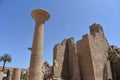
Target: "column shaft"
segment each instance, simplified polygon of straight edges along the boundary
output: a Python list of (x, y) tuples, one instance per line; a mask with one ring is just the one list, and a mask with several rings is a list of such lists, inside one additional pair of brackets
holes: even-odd
[(20, 80), (21, 78), (21, 69), (16, 68), (13, 70), (12, 79), (13, 80)]
[(42, 77), (42, 61), (43, 47), (44, 33), (44, 25), (45, 21), (47, 21), (48, 20), (50, 16), (49, 13), (41, 9), (37, 9), (32, 12), (32, 16), (35, 21), (36, 24), (34, 34), (33, 42), (32, 47), (32, 51), (30, 64), (29, 73), (29, 78), (27, 79), (32, 80), (43, 80)]
[(43, 80), (41, 79), (42, 77), (42, 58), (43, 48), (43, 44), (44, 30), (44, 24), (42, 24), (38, 26), (36, 24), (35, 30), (33, 42), (32, 49), (31, 61), (30, 65), (30, 69), (29, 80)]

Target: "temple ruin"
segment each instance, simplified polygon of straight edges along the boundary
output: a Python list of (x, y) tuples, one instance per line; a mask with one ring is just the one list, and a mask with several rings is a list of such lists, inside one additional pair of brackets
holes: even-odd
[(48, 20), (50, 16), (49, 13), (41, 9), (37, 9), (33, 11), (32, 12), (32, 16), (35, 21), (35, 28), (33, 42), (32, 46), (32, 50), (30, 51), (32, 51), (30, 63), (29, 74), (29, 80), (42, 80), (42, 61), (43, 47), (44, 33), (44, 25), (45, 21), (47, 21)]
[[(46, 62), (42, 63), (43, 46), (44, 36), (44, 24), (50, 17), (49, 13), (48, 12), (41, 9), (37, 9), (32, 12), (32, 16), (35, 21), (35, 30), (34, 34), (33, 43), (31, 50), (31, 57), (30, 66), (28, 69), (8, 68), (6, 67), (4, 71), (0, 71), (0, 80), (120, 80), (120, 60), (119, 56), (118, 59), (114, 62), (108, 61), (107, 58), (110, 53), (120, 56), (120, 48), (117, 47), (109, 44), (104, 34), (103, 27), (99, 24), (93, 23), (89, 28), (91, 33), (83, 35), (81, 39), (75, 42), (73, 37), (69, 38), (70, 39), (65, 39), (60, 43), (56, 44), (53, 49), (53, 65), (51, 66)], [(3, 74), (7, 74), (8, 75), (4, 78), (3, 79)], [(22, 76), (25, 75), (27, 76), (23, 79)], [(1, 66), (0, 69), (1, 70), (2, 70)]]

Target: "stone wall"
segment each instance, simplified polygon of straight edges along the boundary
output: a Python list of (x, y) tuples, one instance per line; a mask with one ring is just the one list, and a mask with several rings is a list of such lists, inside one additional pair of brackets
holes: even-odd
[(82, 80), (105, 80), (109, 78), (111, 78), (111, 74), (109, 62), (108, 63), (106, 58), (108, 54), (108, 52), (109, 44), (108, 44), (106, 39), (104, 35), (102, 27), (98, 24), (94, 24), (90, 26), (90, 34), (88, 34), (84, 35), (82, 39), (81, 40), (77, 42), (78, 55), (79, 55), (80, 68), (81, 72)]
[[(62, 78), (64, 80), (101, 80), (112, 79), (111, 74), (111, 70), (109, 61), (107, 61), (108, 52), (109, 46), (109, 45), (104, 35), (103, 29), (101, 25), (97, 24), (94, 24), (90, 26), (90, 34), (87, 34), (83, 35), (82, 39), (78, 41), (77, 42), (75, 45), (74, 40), (73, 38), (63, 40), (60, 44), (57, 44), (54, 48), (53, 69), (53, 76), (56, 78)], [(67, 78), (68, 77), (70, 78)]]
[(57, 44), (54, 48), (54, 59), (53, 57), (54, 62), (52, 63), (54, 63), (53, 68), (53, 77), (59, 79), (57, 78), (61, 79), (62, 78), (64, 80), (80, 80), (79, 64), (78, 59), (76, 46), (74, 42), (74, 39), (72, 38), (67, 39), (63, 40), (60, 44)]
[(113, 80), (119, 80), (120, 78), (120, 48), (119, 48), (116, 46), (113, 45), (109, 47), (109, 54), (112, 54), (117, 56), (116, 60), (112, 61), (111, 60), (111, 64), (112, 74)]
[(92, 55), (90, 53), (89, 43), (88, 39), (88, 35), (84, 35), (82, 39), (79, 41), (77, 41), (77, 51), (79, 58), (80, 70), (81, 76), (81, 80), (95, 80), (93, 68), (92, 57), (91, 59)]
[[(115, 54), (120, 56), (120, 49), (115, 47), (110, 47), (104, 35), (103, 29), (101, 25), (97, 24), (94, 24), (90, 26), (90, 34), (86, 34), (81, 37), (83, 38), (75, 43), (74, 42), (74, 38), (65, 39), (60, 43), (56, 45), (55, 46), (53, 50), (54, 50), (53, 57), (53, 64), (52, 68), (47, 62), (43, 63), (42, 70), (42, 79), (45, 80), (103, 80), (112, 79), (112, 77), (113, 75), (113, 80), (119, 80), (120, 78), (115, 76), (120, 76), (119, 73), (120, 75), (120, 58), (115, 62), (111, 62), (111, 66), (109, 61), (107, 61), (108, 53), (109, 53), (108, 51), (112, 50)], [(4, 74), (5, 72), (6, 74), (9, 69), (12, 73), (9, 74), (13, 74), (13, 78), (16, 74), (17, 73), (14, 73), (13, 68), (5, 68)], [(112, 66), (112, 74), (111, 73), (111, 68)], [(27, 69), (22, 69), (22, 71), (26, 70)], [(18, 73), (19, 76), (20, 72), (20, 70)], [(0, 68), (1, 70), (1, 66)], [(25, 79), (27, 80), (27, 78)], [(19, 77), (20, 79), (20, 76)]]
[[(28, 70), (26, 69), (14, 68), (10, 67), (6, 67), (5, 66), (4, 71), (0, 71), (1, 72), (4, 74), (6, 74), (6, 76), (2, 77), (4, 76), (0, 76), (2, 79), (9, 80), (17, 80), (15, 79), (20, 80), (22, 78), (21, 75), (22, 72), (26, 72)], [(0, 66), (0, 70), (2, 70), (2, 66)]]
[(42, 76), (43, 80), (50, 80), (52, 76), (52, 67), (47, 63), (49, 62), (44, 62), (42, 68)]
[(90, 54), (93, 56), (91, 57), (92, 59), (94, 72), (95, 80), (105, 80), (111, 78), (111, 76), (110, 71), (106, 68), (109, 68), (110, 64), (109, 66), (106, 58), (108, 55), (109, 44), (108, 43), (104, 35), (103, 30), (101, 25), (97, 24), (92, 24), (94, 25), (90, 26), (90, 31), (89, 40)]
[(66, 39), (64, 40), (59, 44), (58, 44), (54, 47), (54, 51), (53, 55), (54, 53), (53, 57), (54, 55), (53, 60), (53, 77), (56, 79), (60, 78), (64, 80), (70, 80), (69, 77), (70, 79), (69, 66), (69, 61), (68, 57), (69, 59), (68, 55), (69, 57), (68, 53), (68, 49), (67, 45), (68, 47), (67, 40)]

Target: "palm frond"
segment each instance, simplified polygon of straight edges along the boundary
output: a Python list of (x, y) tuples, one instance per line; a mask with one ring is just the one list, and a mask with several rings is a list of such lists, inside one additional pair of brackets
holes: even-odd
[(11, 55), (10, 55), (6, 53), (2, 56), (0, 56), (0, 61), (11, 62), (12, 60)]

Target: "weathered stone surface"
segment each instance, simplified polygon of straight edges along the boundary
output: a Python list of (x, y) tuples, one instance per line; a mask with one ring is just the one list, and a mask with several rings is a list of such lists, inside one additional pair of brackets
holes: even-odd
[(111, 61), (112, 74), (113, 80), (119, 80), (120, 78), (120, 48), (119, 48), (116, 46), (113, 45), (109, 47), (109, 54), (112, 54), (117, 55), (118, 58), (114, 61)]
[(45, 21), (49, 19), (50, 16), (49, 13), (41, 9), (37, 9), (32, 12), (32, 16), (35, 21), (36, 24), (34, 34), (33, 42), (32, 47), (32, 51), (30, 64), (29, 73), (29, 80), (42, 80), (42, 61), (43, 47), (44, 33), (44, 25)]
[(12, 76), (12, 80), (20, 80), (21, 78), (21, 69), (17, 68), (14, 68)]
[(104, 37), (104, 34), (102, 26), (99, 24), (94, 23), (94, 25), (93, 23), (90, 27), (90, 34), (94, 36), (96, 36), (96, 34), (98, 34), (102, 36), (100, 37)]
[(75, 53), (73, 61), (73, 75), (71, 79), (72, 80), (81, 80), (80, 69), (78, 56), (76, 49), (76, 46), (75, 49)]
[(69, 64), (70, 78), (72, 80), (80, 80), (80, 73), (79, 64), (77, 52), (76, 46), (74, 42), (74, 38), (70, 38), (67, 40), (68, 44), (68, 48), (69, 60)]
[[(88, 34), (84, 35), (82, 39), (78, 41), (77, 42), (77, 46), (75, 45), (74, 40), (73, 38), (68, 39), (63, 41), (61, 44), (57, 44), (54, 48), (54, 59), (53, 57), (54, 62), (53, 69), (53, 73), (55, 78), (62, 78), (64, 80), (97, 80), (101, 80), (112, 79), (111, 74), (110, 64), (107, 60), (106, 57), (108, 56), (108, 52), (109, 44), (108, 44), (106, 39), (104, 35), (102, 26), (98, 24), (94, 24), (90, 26), (90, 34)], [(64, 73), (68, 75), (66, 76), (69, 76), (69, 79), (64, 78)], [(67, 62), (66, 63), (66, 64), (63, 63)], [(67, 61), (66, 59), (67, 57)], [(62, 72), (63, 71), (65, 72)], [(65, 73), (66, 72), (68, 73)]]
[[(12, 70), (16, 67), (5, 67), (4, 69), (4, 73), (7, 73), (8, 69), (10, 71), (14, 71)], [(28, 69), (22, 68), (21, 69), (22, 71), (26, 71)], [(0, 70), (2, 70), (2, 66), (0, 66)]]
[[(8, 67), (5, 67), (4, 70), (4, 74), (8, 75), (5, 77), (3, 77), (7, 80), (12, 80), (12, 73), (15, 71), (13, 70), (17, 68)], [(21, 70), (22, 72), (27, 71), (27, 69), (23, 69), (23, 67)], [(2, 66), (0, 66), (0, 70), (2, 70)], [(13, 75), (14, 75), (14, 74), (13, 73)]]
[(120, 78), (120, 58), (117, 58), (119, 59), (115, 62), (111, 62), (112, 72), (113, 80), (119, 80)]
[(79, 58), (80, 70), (81, 76), (81, 80), (95, 80), (94, 74), (93, 65), (91, 57), (92, 57), (90, 53), (90, 49), (89, 44), (88, 35), (84, 35), (82, 40), (78, 41), (77, 44), (77, 51)]
[[(67, 41), (67, 46), (68, 44), (67, 48), (68, 46), (68, 53), (67, 51), (69, 62), (69, 67), (70, 79), (73, 77), (73, 71), (74, 65), (73, 61), (75, 56), (75, 48), (74, 39), (73, 38), (69, 38)], [(66, 64), (66, 66), (67, 66), (67, 65)]]
[[(35, 16), (34, 14), (33, 18), (34, 18), (36, 22), (36, 27), (34, 36), (33, 45), (31, 49), (32, 53), (31, 58), (30, 69), (28, 72), (29, 76), (29, 80), (103, 80), (112, 79), (112, 77), (113, 75), (113, 80), (119, 80), (120, 78), (120, 59), (119, 57), (116, 62), (111, 62), (111, 66), (109, 61), (107, 61), (107, 57), (109, 52), (118, 55), (120, 58), (120, 48), (119, 48), (115, 46), (109, 46), (109, 45), (104, 35), (103, 29), (101, 25), (99, 24), (94, 24), (90, 26), (90, 34), (87, 34), (83, 35), (82, 39), (80, 40), (75, 44), (73, 38), (66, 39), (64, 40), (60, 43), (56, 45), (55, 45), (54, 49), (53, 60), (53, 64), (52, 68), (47, 62), (43, 63), (42, 62), (42, 56), (43, 40), (44, 22), (46, 21), (42, 20), (39, 20), (40, 15)], [(12, 80), (17, 80), (14, 77), (17, 75), (17, 79), (18, 80), (20, 80), (18, 77), (20, 73), (20, 70), (16, 70), (16, 71), (11, 68), (5, 68), (4, 74), (5, 73), (7, 73), (7, 70), (10, 69), (13, 73), (13, 75)], [(47, 20), (48, 17), (49, 18), (48, 14), (44, 14), (38, 11), (39, 12), (35, 12), (35, 13), (43, 15), (41, 19), (43, 19)], [(111, 68), (112, 66), (112, 74), (111, 73)], [(35, 17), (36, 18), (38, 19), (36, 21)], [(28, 80), (27, 78), (24, 80)], [(47, 18), (45, 18), (46, 15)], [(0, 69), (2, 68), (1, 66)], [(1, 76), (1, 72), (0, 74)]]
[(0, 72), (0, 80), (2, 80), (3, 76), (3, 72), (1, 70)]
[(62, 78), (64, 80), (70, 80), (69, 77), (70, 77), (69, 74), (69, 64), (68, 53), (67, 53), (68, 51), (67, 44), (68, 46), (66, 38), (65, 40), (60, 43), (62, 44), (57, 44), (54, 48), (54, 53), (53, 57), (54, 55), (53, 61), (54, 59), (53, 64), (53, 77), (56, 78)]
[(74, 39), (72, 38), (68, 38), (70, 39), (66, 39), (61, 42), (61, 44), (57, 44), (54, 48), (54, 59), (53, 57), (54, 61), (53, 70), (53, 74), (54, 78), (62, 78), (64, 80), (80, 80), (80, 74), (78, 58), (76, 48), (76, 44), (75, 46)]
[[(80, 68), (82, 76), (82, 79), (85, 80), (103, 80), (104, 78), (104, 76), (102, 75), (106, 75), (108, 73), (106, 72), (107, 73), (106, 74), (104, 73), (103, 72), (105, 65), (109, 66), (111, 65), (107, 65), (107, 61), (106, 58), (108, 54), (108, 52), (109, 44), (108, 44), (106, 39), (104, 35), (102, 27), (98, 24), (92, 24), (94, 25), (90, 26), (90, 35), (87, 35), (89, 34), (83, 36), (83, 39), (77, 42), (77, 47), (79, 56), (80, 64)], [(111, 74), (110, 74), (106, 76), (109, 76), (109, 78), (111, 78)], [(106, 67), (106, 71), (107, 71), (108, 70)], [(112, 72), (108, 71), (110, 73)]]
[(50, 80), (52, 77), (52, 67), (47, 63), (49, 62), (44, 62), (42, 68), (42, 76), (43, 80)]

